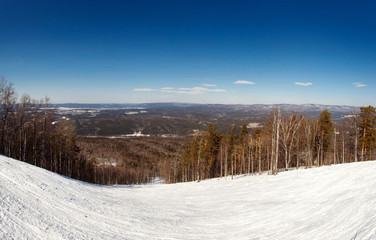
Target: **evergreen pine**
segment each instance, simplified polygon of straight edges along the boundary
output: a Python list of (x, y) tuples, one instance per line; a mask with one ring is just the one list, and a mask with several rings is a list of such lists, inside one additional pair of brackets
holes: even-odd
[(331, 114), (328, 110), (324, 110), (319, 116), (318, 122), (319, 124), (319, 137), (318, 139), (320, 147), (321, 164), (319, 165), (322, 165), (324, 160), (324, 154), (328, 151), (331, 144), (331, 140), (334, 133), (334, 124), (331, 118)]
[(376, 122), (376, 112), (375, 107), (371, 106), (367, 106), (369, 107), (361, 107), (360, 110), (361, 111), (359, 115), (360, 143), (362, 148), (361, 159), (364, 160), (364, 155), (366, 160), (367, 158), (367, 152), (371, 157), (373, 150), (374, 146), (375, 148), (376, 134), (376, 128), (375, 130)]

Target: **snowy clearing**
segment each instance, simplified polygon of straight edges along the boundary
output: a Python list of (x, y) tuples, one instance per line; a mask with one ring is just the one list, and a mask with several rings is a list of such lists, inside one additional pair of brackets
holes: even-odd
[(213, 179), (204, 181), (166, 185), (162, 184), (154, 184), (139, 186), (119, 186), (107, 187), (88, 184), (67, 178), (10, 158), (0, 157), (0, 239), (7, 239), (376, 239), (376, 162), (363, 162), (283, 172), (276, 176), (269, 175), (238, 177), (234, 179)]

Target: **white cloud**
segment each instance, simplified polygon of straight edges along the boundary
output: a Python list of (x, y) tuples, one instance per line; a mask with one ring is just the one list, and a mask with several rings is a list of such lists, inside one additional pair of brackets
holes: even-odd
[(147, 92), (156, 91), (154, 89), (144, 88), (134, 88), (133, 91), (143, 92)]
[(178, 93), (195, 94), (202, 94), (208, 92), (226, 92), (226, 90), (222, 89), (210, 89), (202, 87), (195, 87), (191, 88), (179, 88), (177, 92)]
[(146, 92), (151, 92), (153, 91), (167, 93), (186, 94), (203, 94), (209, 92), (226, 92), (226, 90), (222, 89), (215, 89), (202, 87), (182, 88), (178, 88), (165, 87), (157, 89), (141, 88), (137, 88), (133, 89), (133, 91)]
[(202, 86), (211, 87), (215, 87), (217, 85), (213, 84), (201, 84)]
[(358, 82), (356, 82), (352, 84), (356, 87), (365, 87), (368, 85)]
[(304, 82), (306, 83), (302, 82), (295, 82), (295, 85), (303, 86), (307, 87), (312, 85), (312, 83), (310, 82)]
[(161, 92), (166, 93), (179, 93), (176, 89), (170, 88), (172, 89), (161, 89), (160, 93)]
[(243, 84), (252, 85), (257, 83), (255, 83), (250, 81), (244, 80), (238, 80), (232, 83), (237, 84)]

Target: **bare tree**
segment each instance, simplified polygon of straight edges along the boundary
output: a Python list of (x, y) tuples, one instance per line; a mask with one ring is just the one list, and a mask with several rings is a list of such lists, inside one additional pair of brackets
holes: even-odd
[(13, 85), (12, 83), (8, 82), (4, 76), (0, 76), (0, 106), (1, 130), (0, 151), (4, 154), (8, 155), (7, 149), (8, 141), (8, 133), (9, 131), (8, 126), (10, 119), (12, 111), (13, 111), (16, 100), (16, 94), (14, 90)]
[(248, 156), (248, 174), (253, 173), (253, 160), (252, 156), (253, 150), (252, 152), (253, 144), (253, 140), (251, 136), (250, 139), (248, 143), (248, 153), (249, 151)]
[(278, 163), (279, 151), (280, 128), (281, 122), (281, 110), (279, 106), (276, 111), (275, 109), (273, 112), (273, 120), (272, 127), (273, 125), (272, 136), (272, 174), (277, 174)]
[(291, 162), (292, 149), (294, 145), (295, 139), (296, 134), (299, 129), (302, 119), (302, 117), (299, 118), (297, 113), (293, 112), (288, 116), (284, 116), (282, 119), (281, 126), (281, 143), (284, 149), (285, 165), (285, 169), (288, 169), (289, 165)]
[(31, 104), (31, 99), (29, 95), (23, 95), (21, 98), (21, 104), (17, 106), (18, 117), (19, 129), (19, 158), (21, 161), (25, 161), (25, 156), (27, 139), (26, 137), (26, 133), (24, 130), (28, 120), (27, 115), (30, 110)]

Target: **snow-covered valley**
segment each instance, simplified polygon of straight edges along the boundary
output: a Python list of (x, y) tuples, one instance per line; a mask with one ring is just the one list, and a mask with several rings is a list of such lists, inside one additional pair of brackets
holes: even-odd
[(0, 156), (0, 239), (7, 239), (376, 239), (376, 161), (364, 162), (282, 172), (276, 176), (238, 176), (234, 181), (230, 178), (214, 179), (199, 182), (183, 183), (167, 185), (163, 184), (154, 184), (138, 186), (101, 186), (84, 183), (64, 177), (19, 161)]

